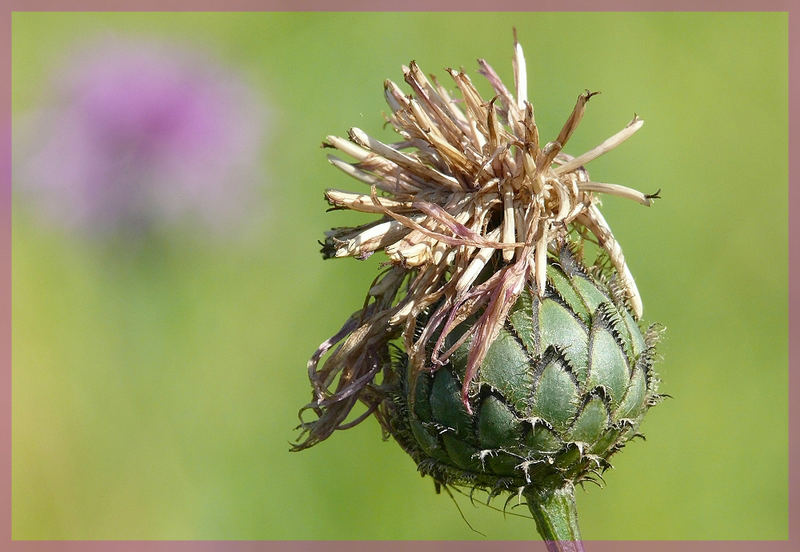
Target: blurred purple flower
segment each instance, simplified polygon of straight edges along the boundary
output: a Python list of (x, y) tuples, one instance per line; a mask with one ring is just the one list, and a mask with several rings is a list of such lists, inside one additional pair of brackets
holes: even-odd
[(49, 220), (93, 234), (142, 233), (181, 222), (194, 222), (220, 231), (248, 214), (249, 206), (261, 204), (257, 193), (261, 181), (259, 159), (263, 147), (266, 110), (253, 91), (226, 68), (196, 52), (150, 41), (99, 41), (72, 58), (55, 84), (56, 95), (51, 105), (41, 110), (23, 131), (27, 134), (15, 176), (20, 184)]

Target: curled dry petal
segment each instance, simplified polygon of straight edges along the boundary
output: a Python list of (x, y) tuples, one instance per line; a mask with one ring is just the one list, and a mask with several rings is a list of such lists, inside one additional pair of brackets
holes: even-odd
[[(487, 79), (497, 96), (485, 100), (463, 71), (447, 70), (462, 98), (457, 99), (433, 77), (428, 79), (413, 60), (404, 70), (404, 79), (413, 93), (407, 97), (393, 81), (384, 81), (384, 94), (391, 111), (388, 120), (402, 139), (394, 144), (384, 143), (358, 128), (349, 129), (349, 140), (329, 135), (324, 144), (353, 159), (352, 163), (330, 155), (330, 163), (370, 188), (360, 193), (328, 190), (325, 195), (332, 207), (382, 215), (380, 220), (354, 228), (338, 228), (327, 232), (323, 256), (364, 258), (383, 248), (392, 266), (373, 282), (363, 308), (352, 315), (338, 333), (321, 345), (308, 364), (314, 392), (311, 402), (300, 412), (312, 411), (317, 419), (302, 423), (303, 438), (294, 448), (303, 449), (327, 438), (335, 429), (349, 427), (364, 417), (345, 422), (352, 408), (360, 399), (387, 429), (381, 387), (398, 379), (389, 347), (393, 341), (407, 354), (411, 375), (438, 369), (467, 338), (471, 340), (461, 399), (469, 411), (473, 383), (488, 350), (525, 285), (544, 294), (548, 253), (567, 241), (593, 236), (613, 264), (634, 316), (641, 317), (642, 302), (619, 245), (598, 208), (597, 193), (614, 194), (649, 206), (657, 194), (646, 195), (624, 186), (590, 180), (584, 165), (630, 138), (644, 123), (637, 116), (616, 134), (584, 154), (573, 157), (562, 151), (583, 117), (588, 100), (597, 93), (587, 91), (579, 95), (576, 104), (556, 139), (541, 147), (532, 104), (528, 101), (526, 67), (521, 47), (514, 38), (514, 95), (485, 60), (479, 60), (479, 72)], [(446, 338), (457, 325), (469, 319), (475, 321), (454, 345)], [(333, 347), (333, 352), (322, 362), (322, 357)]]

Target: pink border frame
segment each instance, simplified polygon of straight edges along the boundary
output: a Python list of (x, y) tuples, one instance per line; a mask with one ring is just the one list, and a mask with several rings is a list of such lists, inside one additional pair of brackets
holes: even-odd
[[(406, 0), (400, 10), (397, 3), (386, 0), (336, 0), (334, 4), (320, 0), (144, 0), (137, 2), (126, 0), (11, 0), (0, 12), (0, 75), (7, 79), (0, 89), (0, 99), (5, 107), (0, 110), (0, 128), (4, 129), (0, 151), (0, 260), (6, 264), (0, 272), (0, 319), (0, 390), (0, 473), (9, 474), (0, 481), (0, 548), (15, 551), (99, 552), (108, 550), (157, 552), (164, 551), (194, 552), (223, 550), (242, 551), (273, 549), (296, 551), (312, 550), (351, 551), (356, 543), (351, 541), (11, 541), (11, 380), (11, 20), (13, 12), (40, 11), (429, 11), (432, 6), (437, 11), (737, 11), (782, 12), (789, 13), (789, 96), (789, 214), (800, 204), (797, 182), (800, 163), (797, 137), (800, 132), (800, 111), (791, 98), (800, 92), (800, 31), (794, 24), (790, 0), (610, 0), (599, 4), (590, 0), (503, 0), (491, 4), (492, 10), (487, 10), (485, 0), (437, 0), (434, 5), (424, 0)], [(757, 550), (789, 552), (800, 548), (800, 507), (800, 443), (794, 430), (800, 427), (800, 394), (798, 390), (800, 347), (800, 242), (800, 219), (789, 215), (789, 321), (789, 506), (788, 519), (789, 539), (785, 541), (587, 541), (586, 548), (593, 552), (625, 551), (722, 550), (729, 552)], [(474, 541), (374, 541), (362, 545), (379, 547), (390, 552), (405, 550), (457, 550), (461, 552), (482, 551), (500, 542)], [(525, 541), (501, 541), (505, 552), (528, 551), (532, 543)]]

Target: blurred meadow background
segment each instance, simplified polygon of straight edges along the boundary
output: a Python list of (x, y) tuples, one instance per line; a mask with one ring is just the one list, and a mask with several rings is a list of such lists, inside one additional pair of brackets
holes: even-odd
[(568, 14), (327, 13), (151, 14), (14, 13), (13, 20), (14, 205), (13, 218), (13, 539), (536, 539), (533, 521), (457, 500), (474, 533), (446, 494), (438, 495), (397, 445), (383, 441), (373, 419), (302, 453), (289, 453), (299, 408), (310, 399), (306, 359), (360, 304), (383, 259), (322, 261), (317, 243), (326, 229), (369, 218), (327, 210), (321, 194), (327, 186), (360, 192), (362, 185), (329, 166), (319, 145), (327, 134), (345, 135), (351, 125), (391, 140), (383, 121), (383, 79), (402, 83), (401, 65), (413, 60), (446, 83), (445, 67), (464, 67), (487, 98), (490, 89), (477, 72), (476, 58), (483, 57), (511, 84), (512, 27), (516, 27), (528, 61), (529, 88), (543, 139), (554, 139), (583, 89), (599, 90), (566, 151), (580, 154), (622, 128), (636, 111), (647, 123), (633, 139), (588, 166), (593, 178), (663, 195), (651, 209), (614, 197), (604, 197), (605, 215), (620, 240), (645, 302), (645, 321), (659, 321), (668, 329), (660, 348), (662, 391), (674, 396), (650, 412), (642, 428), (648, 442), (635, 441), (614, 458), (604, 488), (576, 492), (581, 525), (586, 539), (786, 539), (787, 523), (787, 14)]

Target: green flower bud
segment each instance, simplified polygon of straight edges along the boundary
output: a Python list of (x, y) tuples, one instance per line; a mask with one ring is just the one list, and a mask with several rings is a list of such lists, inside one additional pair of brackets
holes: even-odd
[[(470, 389), (470, 415), (460, 397), (471, 339), (467, 339), (450, 357), (447, 364), (431, 372), (415, 373), (407, 369), (405, 357), (399, 360), (397, 370), (401, 375), (394, 396), (390, 425), (393, 436), (418, 464), (420, 472), (431, 475), (438, 483), (482, 487), (491, 493), (528, 487), (546, 491), (581, 482), (609, 467), (608, 458), (634, 436), (647, 409), (660, 400), (657, 391), (658, 378), (652, 368), (657, 330), (652, 326), (644, 335), (615, 289), (583, 266), (572, 252), (563, 247), (558, 260), (548, 262), (546, 291), (541, 298), (530, 287), (521, 293), (490, 348)], [(445, 349), (458, 342), (474, 320), (464, 322), (446, 337)]]
[[(461, 485), (497, 493), (508, 490), (524, 495), (539, 530), (553, 551), (580, 550), (573, 487), (606, 469), (609, 457), (635, 435), (644, 412), (659, 399), (652, 363), (656, 331), (638, 328), (644, 305), (624, 255), (600, 209), (598, 194), (612, 194), (650, 206), (660, 195), (591, 179), (584, 165), (622, 144), (644, 125), (637, 115), (622, 130), (575, 158), (563, 151), (596, 91), (581, 93), (559, 134), (550, 142), (541, 141), (532, 105), (527, 96), (525, 55), (514, 37), (514, 94), (501, 82), (496, 72), (483, 60), (478, 61), (496, 96), (485, 101), (464, 72), (447, 70), (462, 98), (458, 100), (436, 80), (430, 81), (413, 61), (403, 72), (414, 95), (408, 96), (391, 80), (384, 83), (385, 96), (392, 112), (387, 119), (402, 139), (388, 144), (355, 127), (348, 130), (348, 139), (328, 135), (323, 145), (355, 161), (329, 155), (330, 164), (369, 187), (369, 194), (328, 189), (325, 196), (332, 207), (380, 215), (370, 223), (328, 230), (322, 249), (323, 258), (365, 258), (383, 249), (391, 266), (376, 277), (363, 304), (334, 335), (320, 345), (307, 364), (313, 399), (300, 411), (302, 433), (293, 450), (308, 448), (372, 415), (412, 455), (422, 473), (431, 475), (438, 485)], [(585, 241), (596, 243), (608, 268), (586, 269), (579, 254)], [(359, 401), (367, 410), (353, 419), (351, 413)], [(392, 346), (402, 350), (402, 358), (391, 359)]]

